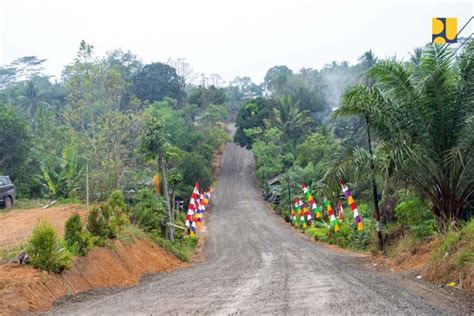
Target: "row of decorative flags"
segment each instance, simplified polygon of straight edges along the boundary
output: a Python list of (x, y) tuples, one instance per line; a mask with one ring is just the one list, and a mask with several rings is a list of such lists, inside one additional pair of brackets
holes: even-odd
[[(291, 221), (292, 225), (297, 226), (301, 225), (304, 229), (312, 222), (313, 218), (318, 219), (322, 218), (322, 211), (318, 206), (314, 198), (308, 188), (302, 182), (301, 187), (312, 212), (313, 216), (300, 197), (292, 201), (291, 210)], [(345, 195), (348, 204), (351, 208), (353, 213), (355, 223), (356, 223), (358, 231), (363, 231), (363, 226), (361, 218), (358, 212), (356, 204), (348, 188), (343, 181), (340, 181), (342, 191)], [(325, 199), (324, 201), (324, 205), (327, 211), (330, 223), (336, 232), (339, 231), (339, 224), (342, 223), (343, 217), (343, 209), (342, 202), (338, 200), (338, 215), (339, 223), (335, 215), (331, 205), (329, 201)]]
[(186, 217), (185, 227), (186, 225), (188, 232), (191, 236), (195, 236), (197, 230), (197, 226), (203, 223), (204, 219), (204, 213), (211, 197), (211, 195), (209, 191), (205, 193), (199, 193), (199, 185), (196, 181), (190, 200)]

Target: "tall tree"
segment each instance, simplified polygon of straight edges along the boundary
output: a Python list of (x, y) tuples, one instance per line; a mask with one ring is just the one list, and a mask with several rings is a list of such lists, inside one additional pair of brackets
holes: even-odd
[(275, 66), (269, 69), (266, 74), (264, 78), (264, 85), (266, 89), (272, 93), (276, 91), (281, 91), (283, 86), (287, 83), (290, 77), (294, 73), (288, 67), (283, 65), (284, 66)]
[(133, 79), (133, 93), (140, 99), (144, 101), (146, 100), (150, 102), (159, 101), (163, 100), (165, 97), (169, 97), (178, 100), (178, 103), (182, 101), (185, 95), (184, 88), (185, 83), (184, 79), (177, 74), (175, 69), (166, 64), (160, 63), (153, 63), (144, 66), (142, 70), (135, 75)]
[(224, 89), (216, 87), (217, 86), (212, 85), (208, 87), (204, 85), (199, 85), (198, 87), (194, 87), (189, 93), (188, 102), (191, 104), (197, 105), (201, 109), (206, 107), (211, 104), (222, 104), (225, 102), (225, 98)]
[(151, 159), (156, 159), (160, 166), (161, 171), (161, 175), (163, 179), (163, 184), (166, 201), (166, 205), (168, 213), (169, 224), (169, 239), (174, 242), (174, 237), (173, 216), (170, 203), (170, 198), (168, 188), (168, 173), (166, 159), (166, 149), (169, 144), (168, 142), (167, 135), (163, 132), (162, 125), (159, 119), (158, 119), (151, 115), (147, 116), (143, 137), (140, 148), (140, 151), (147, 157)]
[(187, 62), (185, 58), (178, 58), (176, 59), (169, 59), (167, 62), (168, 65), (175, 69), (178, 76), (182, 77), (186, 86), (188, 86), (192, 84), (197, 80), (198, 76), (198, 75), (193, 69), (189, 63)]
[(22, 166), (26, 161), (30, 153), (31, 139), (26, 121), (17, 113), (13, 107), (7, 106), (0, 103), (0, 131), (2, 131), (0, 134), (0, 173), (10, 175), (14, 180), (18, 177), (22, 176)]
[(32, 81), (27, 81), (21, 93), (18, 97), (19, 102), (26, 110), (29, 118), (32, 122), (36, 115), (39, 106), (46, 106), (50, 105), (44, 101), (45, 97), (45, 93), (39, 92)]
[(273, 109), (272, 125), (276, 127), (284, 133), (282, 137), (285, 142), (292, 142), (295, 146), (297, 141), (307, 127), (314, 124), (314, 120), (308, 116), (309, 111), (299, 111), (298, 104), (293, 103), (291, 97), (287, 96), (288, 97), (283, 97), (278, 100), (278, 107)]
[(273, 109), (277, 106), (275, 100), (258, 97), (244, 104), (240, 109), (237, 115), (236, 122), (237, 129), (234, 137), (234, 141), (242, 146), (251, 147), (256, 137), (252, 137), (246, 132), (251, 129), (259, 129), (261, 130), (265, 128), (265, 121), (271, 117)]

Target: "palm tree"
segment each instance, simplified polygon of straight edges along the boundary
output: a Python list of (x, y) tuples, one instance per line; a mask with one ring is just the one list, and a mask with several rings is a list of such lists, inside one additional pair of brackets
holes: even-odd
[(473, 133), (474, 127), (474, 42), (470, 41), (457, 62), (453, 53), (438, 46), (430, 46), (423, 50), (419, 67), (409, 67), (392, 59), (377, 63), (368, 73), (376, 82), (373, 88), (362, 85), (357, 85), (347, 90), (343, 97), (342, 106), (334, 112), (334, 116), (352, 116), (361, 117), (368, 120), (371, 129), (377, 138), (388, 159), (387, 163), (403, 182), (419, 190), (428, 201), (441, 229), (446, 230), (452, 221), (458, 221), (464, 214), (466, 201), (474, 191), (474, 165), (473, 161), (474, 137)]
[(415, 67), (420, 65), (423, 51), (424, 50), (420, 47), (416, 48), (415, 48), (411, 54), (410, 52), (410, 61)]
[(306, 128), (314, 123), (314, 121), (309, 115), (309, 110), (299, 111), (298, 107), (298, 103), (292, 103), (291, 96), (286, 96), (278, 99), (278, 107), (273, 109), (272, 126), (276, 127), (284, 133), (283, 137), (284, 141), (294, 140), (295, 142), (304, 130)]
[(39, 106), (48, 106), (48, 103), (44, 101), (44, 93), (39, 92), (32, 81), (28, 81), (25, 86), (20, 96), (18, 96), (18, 101), (27, 109), (27, 113), (30, 120), (34, 120)]

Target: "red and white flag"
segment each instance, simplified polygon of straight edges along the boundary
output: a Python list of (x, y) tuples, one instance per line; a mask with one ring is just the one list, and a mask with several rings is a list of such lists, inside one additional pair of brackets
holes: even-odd
[(339, 200), (338, 203), (338, 209), (339, 213), (338, 215), (340, 223), (342, 223), (343, 219), (343, 208), (341, 200)]
[(199, 196), (199, 184), (196, 182), (194, 189), (192, 193), (188, 208), (188, 212), (187, 212), (185, 225), (187, 228), (191, 228), (191, 227), (193, 220), (194, 215), (196, 211), (196, 203)]

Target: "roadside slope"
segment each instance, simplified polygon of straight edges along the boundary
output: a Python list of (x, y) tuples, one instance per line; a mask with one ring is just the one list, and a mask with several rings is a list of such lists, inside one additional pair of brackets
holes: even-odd
[(130, 245), (125, 245), (116, 239), (110, 248), (100, 247), (93, 250), (85, 257), (76, 257), (72, 268), (60, 274), (41, 272), (31, 267), (8, 265), (0, 265), (0, 315), (24, 315), (25, 313), (43, 311), (49, 309), (55, 301), (61, 298), (98, 288), (125, 287), (136, 285), (143, 275), (166, 271), (186, 265), (150, 241), (145, 240), (136, 240)]

